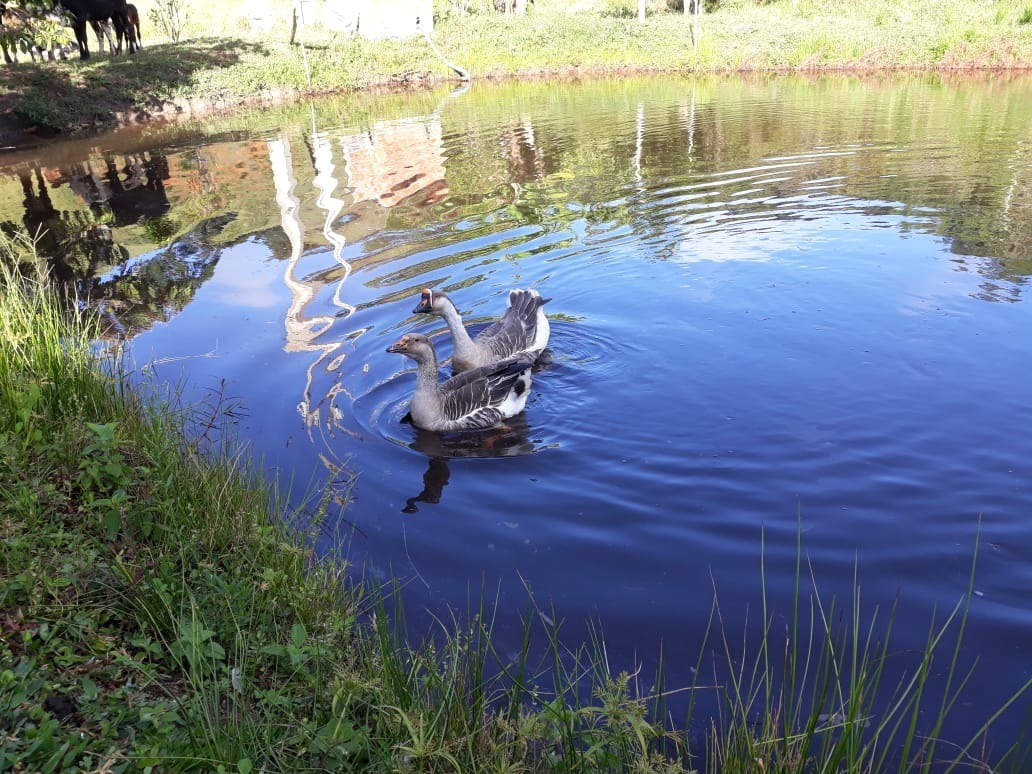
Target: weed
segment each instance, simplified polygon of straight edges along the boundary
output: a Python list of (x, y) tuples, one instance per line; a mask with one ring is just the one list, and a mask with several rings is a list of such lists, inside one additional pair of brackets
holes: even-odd
[(160, 0), (148, 11), (148, 18), (161, 36), (166, 37), (174, 43), (178, 43), (182, 35), (188, 16), (185, 4), (179, 0)]
[[(715, 592), (713, 609), (718, 647), (714, 667), (714, 683), (725, 685), (721, 699), (721, 711), (709, 734), (708, 764), (719, 770), (739, 770), (742, 761), (755, 761), (761, 770), (875, 771), (931, 769), (945, 758), (940, 734), (974, 667), (962, 668), (960, 654), (974, 584), (975, 562), (973, 558), (968, 588), (953, 609), (940, 621), (933, 614), (926, 643), (914, 668), (890, 678), (890, 643), (896, 611), (894, 604), (884, 621), (877, 606), (869, 614), (862, 603), (858, 571), (854, 571), (853, 589), (847, 606), (822, 597), (811, 566), (804, 571), (802, 547), (797, 541), (796, 584), (788, 626), (782, 638), (775, 629), (775, 617), (762, 582), (762, 633), (753, 656), (739, 652), (731, 640)], [(974, 757), (989, 728), (988, 722), (972, 732), (968, 742), (954, 750), (954, 761), (980, 765)], [(944, 656), (948, 666), (940, 678), (941, 700), (931, 698), (932, 663)], [(1032, 685), (1032, 679), (1017, 688), (1007, 704), (1027, 694)]]

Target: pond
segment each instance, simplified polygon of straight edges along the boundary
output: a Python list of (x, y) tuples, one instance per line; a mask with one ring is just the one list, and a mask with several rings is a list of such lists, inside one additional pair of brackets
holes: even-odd
[[(613, 670), (653, 669), (661, 650), (669, 686), (690, 684), (716, 593), (731, 639), (760, 630), (762, 588), (777, 622), (790, 614), (800, 538), (806, 589), (814, 584), (823, 599), (848, 600), (856, 574), (864, 607), (883, 632), (898, 601), (892, 632), (899, 672), (913, 669), (934, 617), (940, 623), (966, 591), (977, 546), (976, 586), (962, 655), (982, 660), (955, 717), (959, 729), (974, 728), (1032, 674), (1032, 305), (1032, 76), (918, 76), (884, 77), (636, 78), (574, 82), (475, 84), (467, 90), (355, 96), (214, 120), (147, 127), (0, 155), (0, 221), (46, 231), (40, 249), (60, 255), (55, 274), (101, 301), (110, 336), (125, 338), (136, 379), (180, 391), (185, 402), (206, 405), (286, 487), (330, 487), (335, 501), (320, 528), (319, 549), (342, 552), (371, 576), (403, 578), (409, 617), (418, 628), (450, 606), (463, 613), (482, 591), (496, 604), (500, 645), (516, 650), (529, 595), (579, 643), (588, 620), (600, 622)], [(551, 361), (535, 375), (525, 413), (498, 431), (456, 440), (419, 432), (401, 421), (416, 381), (411, 362), (385, 349), (405, 332), (426, 332), (446, 359), (451, 341), (441, 320), (412, 313), (422, 287), (447, 290), (474, 328), (500, 315), (510, 287), (534, 287), (549, 299)]]

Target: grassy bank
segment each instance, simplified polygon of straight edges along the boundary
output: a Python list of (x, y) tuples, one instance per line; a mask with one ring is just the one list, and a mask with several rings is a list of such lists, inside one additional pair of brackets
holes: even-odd
[[(925, 649), (900, 661), (890, 644), (892, 616), (864, 611), (858, 587), (846, 606), (823, 598), (803, 568), (801, 546), (794, 607), (785, 613), (763, 603), (759, 636), (741, 636), (737, 612), (713, 607), (709, 640), (697, 662), (698, 686), (668, 686), (691, 697), (688, 717), (671, 725), (707, 730), (690, 750), (686, 736), (649, 720), (663, 715), (662, 680), (610, 672), (601, 638), (580, 646), (567, 642), (529, 598), (523, 643), (515, 656), (495, 652), (491, 605), (482, 603), (415, 644), (405, 635), (401, 608), (347, 563), (315, 563), (303, 536), (286, 527), (298, 521), (231, 438), (215, 444), (206, 429), (219, 422), (219, 410), (150, 405), (114, 375), (109, 357), (95, 350), (96, 317), (59, 297), (40, 277), (21, 282), (11, 273), (11, 253), (31, 254), (30, 244), (0, 246), (0, 362), (0, 771), (104, 770), (295, 771), (305, 769), (388, 771), (682, 771), (698, 765), (714, 771), (911, 771), (934, 763), (997, 769), (1014, 762), (1013, 751), (996, 744), (990, 761), (980, 745), (988, 723), (967, 729), (963, 739), (938, 739), (971, 674), (961, 649), (970, 585), (954, 610), (932, 621)], [(304, 506), (306, 523), (335, 506), (329, 494)]]
[[(716, 4), (701, 17), (698, 42), (693, 44), (691, 19), (678, 12), (651, 13), (643, 25), (630, 16), (631, 3), (580, 3), (591, 10), (575, 14), (562, 11), (571, 4), (540, 0), (526, 17), (505, 17), (486, 11), (484, 4), (439, 2), (434, 39), (444, 54), (479, 78), (642, 70), (662, 70), (681, 73), (796, 69), (989, 68), (1027, 68), (1032, 66), (1032, 4), (1016, 1), (877, 0), (872, 3), (806, 0), (759, 4), (737, 0)], [(217, 110), (255, 101), (266, 101), (387, 84), (410, 84), (456, 77), (421, 38), (373, 43), (313, 26), (303, 32), (304, 47), (289, 44), (289, 23), (280, 24), (267, 34), (247, 33), (246, 5), (229, 3), (218, 18), (203, 18), (199, 5), (186, 32), (203, 29), (211, 38), (190, 37), (174, 44), (146, 31), (147, 48), (132, 57), (7, 66), (0, 87), (0, 116), (6, 111), (26, 129), (87, 130), (148, 115)]]

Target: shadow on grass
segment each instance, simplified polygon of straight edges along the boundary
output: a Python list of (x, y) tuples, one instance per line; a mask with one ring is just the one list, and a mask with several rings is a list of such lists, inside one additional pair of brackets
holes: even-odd
[(29, 63), (3, 68), (4, 84), (0, 93), (0, 108), (9, 109), (24, 122), (58, 131), (86, 130), (113, 123), (117, 112), (153, 110), (160, 107), (182, 89), (190, 85), (198, 74), (222, 69), (239, 63), (244, 56), (258, 60), (272, 55), (264, 43), (237, 39), (218, 39), (149, 46), (132, 55), (106, 57), (95, 55), (93, 59), (83, 62), (77, 59), (64, 62)]

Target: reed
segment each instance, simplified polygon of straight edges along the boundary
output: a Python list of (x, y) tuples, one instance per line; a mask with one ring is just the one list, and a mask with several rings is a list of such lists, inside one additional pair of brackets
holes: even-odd
[[(916, 665), (890, 647), (897, 604), (887, 610), (863, 605), (860, 578), (856, 569), (848, 602), (822, 596), (811, 566), (805, 561), (801, 543), (797, 543), (795, 590), (782, 627), (769, 599), (761, 567), (762, 632), (755, 643), (732, 641), (716, 592), (712, 616), (716, 624), (712, 679), (720, 686), (718, 715), (712, 722), (705, 752), (708, 771), (797, 771), (904, 772), (959, 768), (989, 771), (1018, 768), (1015, 761), (1028, 753), (1017, 744), (988, 756), (990, 724), (1030, 690), (1032, 679), (1019, 686), (1003, 706), (962, 740), (941, 738), (951, 713), (974, 674), (976, 662), (964, 663), (961, 647), (973, 596), (978, 544), (977, 534), (968, 585), (953, 608), (942, 616), (933, 612), (925, 644), (916, 653)], [(908, 660), (908, 667), (897, 666), (899, 660)]]

